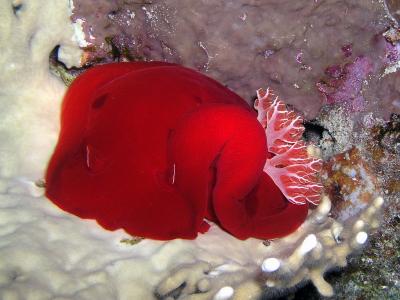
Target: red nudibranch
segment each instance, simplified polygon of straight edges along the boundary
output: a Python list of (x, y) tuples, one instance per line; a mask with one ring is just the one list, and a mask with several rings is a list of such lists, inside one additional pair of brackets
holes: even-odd
[(162, 240), (178, 238), (192, 239), (209, 229), (208, 219), (237, 238), (244, 239), (251, 237), (266, 239), (281, 237), (292, 232), (302, 224), (308, 213), (307, 201), (317, 204), (321, 190), (317, 175), (321, 165), (320, 160), (308, 157), (305, 143), (300, 140), (303, 130), (302, 121), (269, 91), (258, 90), (257, 113), (241, 98), (217, 82), (197, 72), (177, 65), (158, 62), (136, 62), (132, 63), (115, 63), (93, 67), (75, 80), (65, 95), (62, 107), (60, 136), (46, 173), (46, 196), (62, 209), (83, 218), (94, 219), (107, 230), (123, 229), (132, 235)]

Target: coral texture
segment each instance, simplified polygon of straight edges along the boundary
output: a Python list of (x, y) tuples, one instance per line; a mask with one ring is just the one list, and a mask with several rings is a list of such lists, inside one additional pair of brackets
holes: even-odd
[[(324, 96), (318, 94), (315, 84), (322, 79), (324, 71), (328, 66), (352, 63), (356, 57), (363, 56), (372, 61), (378, 74), (384, 66), (385, 47), (379, 37), (393, 22), (385, 7), (384, 1), (343, 0), (316, 1), (268, 0), (264, 1), (244, 0), (230, 0), (219, 3), (203, 0), (168, 0), (136, 1), (74, 0), (73, 20), (80, 22), (86, 44), (86, 59), (90, 62), (117, 60), (158, 60), (182, 64), (205, 73), (227, 86), (240, 95), (250, 103), (257, 89), (267, 85), (276, 90), (285, 101), (304, 113), (307, 119), (315, 117), (324, 102)], [(371, 76), (365, 79), (373, 85), (368, 86), (361, 80), (361, 90), (368, 88), (372, 92), (364, 95), (364, 100), (371, 105), (367, 108), (382, 114), (393, 109), (400, 113), (400, 109), (392, 103), (398, 98), (390, 95), (390, 91), (377, 87), (389, 79), (380, 80), (378, 76)], [(374, 101), (377, 91), (383, 94), (379, 102)]]

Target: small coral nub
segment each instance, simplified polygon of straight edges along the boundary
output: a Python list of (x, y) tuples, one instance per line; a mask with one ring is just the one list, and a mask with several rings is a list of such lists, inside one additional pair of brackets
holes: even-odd
[(322, 190), (322, 185), (319, 178), (319, 173), (322, 167), (322, 160), (309, 155), (307, 149), (308, 145), (300, 138), (304, 132), (303, 119), (294, 112), (287, 110), (286, 106), (269, 88), (265, 91), (261, 88), (257, 92), (258, 99), (255, 102), (255, 107), (258, 112), (258, 119), (266, 131), (268, 151), (276, 155), (271, 158), (267, 159), (264, 170), (273, 180), (288, 200), (295, 204), (305, 204), (307, 201), (313, 204), (318, 205)]

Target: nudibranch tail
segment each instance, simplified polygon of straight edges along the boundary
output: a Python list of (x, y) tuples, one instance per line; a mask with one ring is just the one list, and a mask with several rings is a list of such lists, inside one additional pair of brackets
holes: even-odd
[(319, 173), (322, 167), (322, 160), (308, 154), (308, 146), (301, 138), (305, 129), (303, 125), (303, 119), (293, 111), (289, 111), (284, 103), (279, 99), (269, 87), (266, 91), (260, 88), (257, 92), (257, 98), (255, 103), (255, 107), (258, 112), (258, 120), (265, 129), (267, 138), (268, 151), (275, 154), (275, 156), (267, 160), (265, 165), (264, 170), (273, 180), (288, 200), (292, 203), (302, 205), (306, 203), (307, 201), (315, 205), (319, 203), (322, 191), (322, 185), (319, 178)]

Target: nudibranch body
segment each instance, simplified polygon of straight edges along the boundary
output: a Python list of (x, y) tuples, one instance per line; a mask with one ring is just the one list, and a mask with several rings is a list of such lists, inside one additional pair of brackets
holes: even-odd
[(277, 238), (291, 233), (303, 223), (308, 213), (307, 201), (317, 204), (321, 191), (317, 176), (321, 164), (320, 160), (308, 156), (306, 146), (300, 139), (303, 129), (300, 119), (268, 91), (259, 91), (257, 104), (258, 114), (241, 98), (217, 82), (195, 71), (176, 65), (158, 62), (112, 63), (94, 67), (74, 81), (65, 96), (62, 107), (60, 137), (46, 173), (46, 195), (59, 207), (82, 218), (95, 219), (103, 227), (110, 230), (122, 228), (132, 235), (163, 240), (178, 238), (192, 239), (208, 230), (210, 220), (239, 239), (252, 237), (264, 239)]

